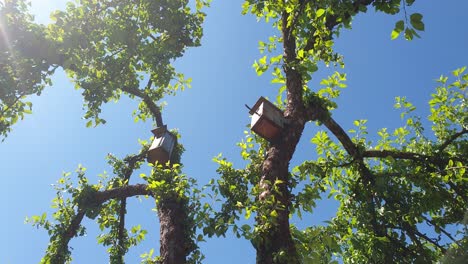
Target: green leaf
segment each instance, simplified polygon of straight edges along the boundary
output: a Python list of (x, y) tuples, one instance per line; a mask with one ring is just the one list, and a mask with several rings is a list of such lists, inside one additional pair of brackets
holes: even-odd
[(416, 30), (423, 31), (425, 30), (425, 26), (424, 23), (420, 22), (411, 22), (412, 25)]
[(245, 232), (250, 232), (251, 228), (251, 226), (247, 224), (245, 224), (241, 226), (241, 229)]
[(406, 28), (405, 33), (405, 39), (408, 40), (412, 40), (414, 36), (414, 32), (409, 28)]
[(11, 119), (11, 121), (10, 119), (11, 124), (15, 124), (18, 120), (18, 115), (14, 115)]
[(380, 241), (386, 243), (390, 242), (390, 240), (386, 237), (375, 237)]
[(395, 26), (395, 30), (399, 31), (397, 32), (402, 32), (404, 29), (404, 21), (402, 20), (400, 20), (396, 22)]
[(410, 22), (413, 27), (417, 30), (422, 31), (424, 31), (425, 27), (423, 22), (422, 21), (422, 15), (418, 13), (415, 13), (410, 16)]
[(402, 20), (400, 20), (396, 22), (394, 30), (392, 30), (391, 35), (391, 39), (393, 40), (397, 38), (404, 29), (404, 21)]
[(279, 215), (278, 214), (276, 210), (272, 210), (274, 211), (271, 211), (270, 216), (271, 216), (275, 218)]
[(281, 54), (277, 56), (275, 56), (270, 58), (270, 62), (271, 64), (278, 63), (280, 62), (283, 57), (283, 55)]
[(318, 9), (316, 12), (316, 17), (318, 18), (322, 16), (325, 12), (325, 10), (323, 9)]
[(453, 71), (452, 73), (455, 77), (459, 77), (466, 69), (466, 65), (465, 67), (460, 68)]
[(245, 219), (249, 219), (251, 215), (251, 210), (247, 209), (246, 208)]
[(410, 20), (411, 22), (416, 21), (421, 21), (423, 16), (419, 13), (414, 13), (410, 16)]
[(398, 38), (398, 37), (400, 33), (400, 32), (395, 31), (394, 29), (391, 33), (391, 40), (393, 40), (397, 38)]
[(297, 53), (298, 58), (304, 58), (304, 50), (302, 49), (300, 49)]

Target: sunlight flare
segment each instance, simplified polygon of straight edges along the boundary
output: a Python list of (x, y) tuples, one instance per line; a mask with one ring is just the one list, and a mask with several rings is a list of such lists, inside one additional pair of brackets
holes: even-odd
[(8, 37), (8, 33), (6, 29), (4, 21), (0, 18), (0, 51), (8, 51), (13, 56), (12, 48), (9, 36)]

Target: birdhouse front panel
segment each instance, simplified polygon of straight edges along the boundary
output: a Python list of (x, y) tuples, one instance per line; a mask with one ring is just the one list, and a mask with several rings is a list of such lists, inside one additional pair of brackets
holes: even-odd
[(255, 133), (268, 140), (271, 141), (278, 137), (281, 131), (281, 129), (272, 122), (263, 116), (256, 115), (252, 116), (251, 128)]
[(265, 115), (267, 119), (271, 120), (275, 125), (281, 128), (283, 128), (284, 124), (284, 119), (282, 111), (280, 110), (275, 106), (269, 102), (267, 103), (265, 102), (260, 105), (260, 107), (262, 110), (263, 115)]
[(261, 97), (250, 111), (252, 115), (251, 124), (251, 129), (256, 133), (269, 141), (275, 140), (280, 134), (284, 126), (284, 119), (282, 111), (275, 106), (265, 98)]
[(153, 141), (151, 146), (148, 151), (148, 155), (147, 159), (149, 163), (154, 163), (158, 162), (160, 164), (166, 164), (170, 160), (176, 141), (175, 137), (171, 132), (165, 131), (167, 132), (161, 133), (159, 137), (155, 137)]
[(173, 149), (175, 145), (176, 137), (171, 133), (167, 131), (164, 136), (161, 143), (160, 143), (163, 149), (171, 156)]

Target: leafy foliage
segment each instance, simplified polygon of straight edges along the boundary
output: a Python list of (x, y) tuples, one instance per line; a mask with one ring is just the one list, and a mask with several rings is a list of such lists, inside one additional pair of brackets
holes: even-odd
[[(132, 0), (106, 1), (87, 0), (67, 3), (65, 11), (56, 11), (51, 14), (52, 24), (38, 25), (33, 22), (33, 17), (29, 14), (27, 1), (0, 1), (0, 35), (1, 39), (0, 54), (0, 132), (4, 138), (19, 118), (31, 112), (32, 103), (25, 101), (28, 95), (35, 94), (39, 95), (46, 85), (51, 85), (49, 77), (59, 68), (65, 70), (77, 89), (81, 89), (87, 111), (84, 117), (88, 120), (87, 127), (105, 123), (99, 116), (102, 104), (119, 99), (122, 94), (141, 100), (139, 107), (134, 113), (136, 121), (152, 118), (158, 126), (163, 126), (161, 108), (157, 103), (163, 96), (173, 94), (190, 86), (190, 78), (186, 79), (183, 74), (177, 73), (172, 65), (173, 61), (182, 55), (187, 48), (198, 46), (202, 35), (201, 25), (206, 15), (201, 11), (210, 1), (195, 0), (195, 10), (191, 9), (188, 1), (167, 1)], [(84, 217), (95, 219), (102, 232), (97, 241), (107, 247), (111, 263), (124, 263), (124, 256), (131, 246), (139, 244), (145, 237), (146, 232), (139, 224), (129, 229), (125, 228), (126, 199), (136, 195), (152, 195), (156, 200), (156, 211), (161, 212), (168, 200), (174, 201), (176, 209), (183, 214), (179, 218), (184, 228), (183, 233), (186, 243), (182, 257), (190, 256), (189, 263), (199, 263), (203, 257), (197, 247), (197, 209), (201, 207), (200, 196), (194, 181), (181, 173), (180, 157), (184, 148), (178, 144), (169, 164), (156, 164), (149, 177), (144, 176), (145, 184), (129, 185), (130, 177), (142, 164), (149, 146), (144, 142), (139, 154), (120, 159), (112, 155), (108, 156), (109, 163), (113, 168), (115, 176), (111, 177), (104, 173), (98, 184), (89, 184), (82, 166), (77, 172), (78, 183), (74, 183), (69, 174), (63, 176), (56, 187), (58, 197), (52, 202), (57, 211), (52, 216), (53, 220), (48, 220), (46, 215), (32, 217), (30, 221), (36, 226), (45, 228), (50, 236), (50, 244), (41, 263), (67, 263), (72, 261), (68, 243), (73, 237), (84, 235), (85, 230), (81, 223)], [(145, 261), (153, 261), (152, 253), (148, 253)]]
[[(351, 28), (352, 18), (373, 6), (377, 12), (404, 17), (396, 22), (390, 38), (397, 39), (402, 32), (409, 41), (425, 30), (422, 13), (406, 14), (415, 0), (334, 0), (316, 1), (294, 0), (245, 0), (242, 11), (272, 24), (281, 33), (258, 43), (262, 57), (252, 65), (259, 76), (270, 70), (274, 77), (272, 82), (281, 84), (276, 102), (284, 112), (287, 125), (280, 140), (271, 143), (247, 132), (244, 140), (238, 144), (245, 164), (240, 170), (221, 155), (215, 158), (221, 178), (212, 181), (201, 191), (194, 180), (183, 174), (180, 159), (184, 147), (178, 145), (170, 163), (153, 165), (150, 173), (140, 175), (145, 184), (129, 185), (130, 177), (143, 163), (149, 145), (143, 142), (141, 153), (121, 159), (108, 155), (115, 176), (103, 174), (98, 184), (90, 184), (83, 167), (78, 168), (75, 183), (67, 172), (55, 186), (57, 197), (52, 201), (55, 211), (50, 221), (45, 214), (28, 219), (36, 226), (47, 230), (51, 238), (43, 263), (67, 263), (72, 260), (68, 242), (74, 237), (84, 235), (86, 231), (81, 222), (84, 217), (95, 219), (102, 232), (97, 241), (108, 248), (111, 263), (124, 263), (125, 252), (145, 239), (146, 231), (139, 225), (127, 229), (125, 225), (126, 199), (135, 195), (153, 196), (159, 214), (174, 209), (179, 213), (183, 236), (179, 244), (191, 263), (198, 263), (204, 258), (196, 244), (207, 236), (224, 236), (230, 228), (236, 236), (250, 240), (257, 250), (257, 261), (261, 263), (369, 263), (395, 262), (406, 263), (455, 262), (464, 259), (468, 243), (466, 209), (468, 132), (467, 99), (468, 75), (463, 67), (452, 72), (453, 78), (442, 76), (429, 104), (430, 114), (427, 121), (415, 115), (416, 108), (403, 97), (397, 97), (395, 107), (402, 110), (403, 126), (392, 130), (382, 127), (375, 142), (368, 134), (365, 120), (354, 120), (355, 129), (346, 132), (333, 120), (331, 112), (338, 107), (335, 101), (345, 84), (346, 75), (338, 72), (321, 81), (322, 87), (314, 90), (308, 84), (321, 64), (343, 66), (343, 57), (332, 48), (342, 29)], [(49, 77), (59, 68), (64, 69), (77, 88), (82, 90), (89, 126), (105, 123), (100, 117), (102, 104), (117, 100), (124, 94), (142, 101), (134, 113), (136, 121), (151, 118), (162, 127), (160, 99), (188, 87), (191, 79), (177, 73), (172, 64), (186, 49), (200, 44), (204, 14), (200, 11), (209, 2), (196, 0), (192, 11), (187, 0), (103, 0), (83, 0), (77, 3), (68, 3), (65, 11), (54, 12), (51, 17), (54, 22), (48, 25), (35, 25), (24, 0), (0, 2), (0, 132), (4, 138), (17, 121), (31, 112), (32, 104), (26, 101), (28, 95), (39, 94), (50, 82)], [(312, 226), (301, 230), (289, 224), (288, 217), (312, 213), (319, 199), (327, 195), (339, 203), (336, 215), (324, 226)], [(311, 140), (318, 156), (290, 169), (289, 163), (308, 121), (327, 126), (328, 131), (319, 131)], [(164, 256), (156, 257), (152, 251), (142, 254), (142, 263), (164, 263)], [(214, 201), (214, 205), (201, 202), (208, 197)], [(333, 140), (329, 133), (333, 133), (339, 142)]]
[[(78, 5), (69, 1), (65, 11), (57, 11), (51, 14), (53, 23), (45, 26), (35, 24), (31, 15), (27, 13), (27, 5), (24, 0), (16, 1), (8, 0), (0, 7), (1, 17), (0, 24), (2, 41), (0, 48), (1, 56), (0, 94), (2, 117), (0, 121), (0, 132), (5, 137), (15, 122), (31, 111), (32, 103), (24, 101), (28, 95), (39, 94), (45, 86), (51, 84), (49, 77), (59, 67), (63, 68), (75, 83), (76, 88), (81, 89), (87, 111), (84, 117), (89, 120), (87, 126), (97, 125), (106, 122), (99, 117), (102, 103), (118, 100), (123, 92), (132, 97), (139, 97), (143, 102), (135, 114), (138, 119), (157, 118), (154, 114), (159, 112), (161, 108), (153, 104), (165, 95), (171, 94), (190, 85), (190, 81), (172, 67), (172, 61), (184, 54), (185, 48), (199, 46), (202, 35), (201, 25), (205, 15), (200, 9), (209, 2), (198, 0), (196, 6), (198, 10), (192, 11), (185, 0), (173, 1), (126, 0), (108, 1), (83, 0)], [(145, 88), (141, 83), (145, 79), (149, 81)]]
[(35, 94), (40, 95), (45, 85), (52, 83), (48, 77), (51, 73), (50, 65), (43, 56), (33, 55), (34, 51), (32, 49), (38, 46), (49, 47), (50, 42), (43, 37), (45, 30), (45, 26), (34, 24), (32, 15), (26, 14), (27, 6), (24, 1), (5, 1), (5, 3), (0, 3), (0, 134), (3, 138), (11, 131), (11, 127), (20, 119), (24, 119), (25, 114), (31, 114), (32, 103), (24, 100), (27, 95)]
[[(380, 138), (374, 144), (368, 137), (364, 120), (355, 121), (356, 129), (352, 130), (353, 142), (360, 145), (372, 178), (370, 184), (365, 181), (358, 161), (349, 156), (343, 148), (332, 140), (325, 131), (319, 131), (311, 141), (316, 147), (318, 159), (306, 161), (292, 170), (293, 183), (290, 188), (302, 187), (295, 192), (292, 213), (302, 217), (302, 211), (312, 213), (317, 201), (326, 192), (340, 203), (335, 216), (326, 227), (314, 226), (302, 231), (290, 227), (303, 263), (332, 263), (335, 254), (346, 263), (379, 263), (385, 259), (404, 263), (433, 262), (442, 258), (447, 251), (462, 253), (466, 245), (466, 224), (464, 220), (468, 201), (466, 196), (467, 184), (467, 118), (466, 91), (468, 76), (462, 68), (452, 72), (456, 80), (448, 84), (448, 77), (442, 76), (429, 104), (431, 115), (427, 118), (432, 124), (432, 134), (426, 134), (420, 117), (412, 115), (416, 108), (404, 98), (397, 98), (396, 108), (403, 108), (403, 121), (405, 126), (396, 129), (390, 135), (385, 127), (378, 133)], [(234, 233), (254, 241), (270, 228), (267, 224), (275, 221), (275, 211), (271, 211), (265, 225), (256, 225), (252, 231), (249, 227), (237, 227), (235, 220), (240, 220), (239, 213), (249, 218), (253, 212), (261, 212), (266, 203), (259, 201), (259, 168), (266, 145), (255, 144), (257, 137), (248, 134), (246, 140), (239, 144), (242, 157), (249, 161), (244, 169), (234, 169), (233, 164), (224, 159), (216, 158), (221, 176), (217, 189), (224, 198), (223, 207), (212, 226), (225, 228), (215, 229), (222, 234), (230, 225)], [(453, 234), (453, 229), (460, 229), (461, 234)]]
[[(71, 178), (71, 173), (65, 173), (54, 186), (57, 191), (57, 196), (53, 201), (52, 207), (57, 211), (52, 215), (53, 220), (48, 220), (46, 215), (34, 216), (27, 220), (37, 227), (41, 227), (47, 230), (50, 236), (50, 244), (41, 263), (69, 263), (71, 259), (71, 253), (67, 243), (75, 236), (84, 236), (86, 228), (80, 224), (84, 217), (95, 219), (102, 232), (97, 238), (98, 243), (106, 246), (110, 257), (110, 263), (124, 263), (124, 256), (131, 246), (136, 246), (145, 239), (147, 231), (139, 225), (134, 226), (129, 229), (121, 226), (125, 216), (120, 213), (122, 209), (125, 210), (125, 204), (122, 200), (137, 195), (150, 196), (155, 199), (155, 211), (159, 211), (166, 201), (173, 199), (181, 202), (181, 209), (186, 213), (186, 218), (180, 219), (184, 224), (185, 242), (189, 257), (186, 263), (199, 263), (204, 258), (198, 248), (199, 234), (202, 219), (206, 217), (206, 209), (202, 209), (201, 196), (201, 191), (197, 189), (195, 180), (187, 177), (181, 173), (181, 165), (177, 163), (169, 166), (160, 164), (152, 168), (149, 177), (144, 174), (139, 175), (147, 184), (129, 185), (129, 176), (142, 165), (148, 145), (144, 145), (139, 155), (131, 155), (121, 160), (109, 153), (108, 160), (115, 173), (112, 177), (105, 172), (99, 175), (100, 179), (97, 184), (91, 185), (85, 175), (86, 169), (80, 166), (76, 172), (78, 180), (76, 187)], [(153, 253), (145, 253), (143, 257), (143, 263), (152, 263), (158, 259), (152, 257)], [(182, 154), (183, 149), (181, 145), (176, 156)]]
[[(286, 1), (246, 0), (242, 10), (273, 24), (281, 33), (281, 37), (273, 36), (266, 42), (260, 41), (260, 53), (269, 52), (253, 64), (258, 76), (270, 69), (274, 77), (273, 83), (285, 84), (279, 88), (277, 104), (284, 109), (289, 125), (279, 141), (267, 143), (255, 137), (247, 136), (247, 142), (240, 142), (241, 156), (249, 162), (243, 169), (235, 169), (232, 163), (220, 158), (215, 158), (221, 178), (214, 189), (223, 197), (223, 205), (210, 231), (216, 230), (215, 234), (223, 236), (229, 225), (237, 236), (241, 235), (252, 241), (257, 250), (257, 262), (262, 256), (258, 244), (264, 244), (268, 254), (273, 254), (273, 259), (262, 259), (268, 263), (281, 263), (294, 262), (294, 251), (286, 252), (287, 242), (282, 244), (283, 248), (268, 249), (273, 242), (268, 234), (289, 228), (300, 262), (317, 263), (330, 263), (336, 261), (335, 255), (346, 263), (377, 263), (388, 262), (413, 263), (438, 261), (452, 246), (461, 252), (467, 235), (454, 235), (450, 230), (462, 227), (467, 204), (466, 189), (467, 124), (466, 113), (466, 78), (465, 67), (454, 71), (455, 81), (447, 85), (448, 77), (441, 77), (430, 104), (431, 114), (427, 120), (433, 124), (429, 131), (420, 117), (412, 115), (415, 107), (403, 97), (397, 99), (396, 107), (404, 109), (402, 116), (405, 125), (389, 133), (386, 127), (379, 132), (380, 139), (375, 143), (371, 141), (366, 128), (366, 120), (354, 121), (356, 128), (347, 133), (332, 119), (330, 111), (338, 106), (331, 100), (340, 95), (336, 87), (343, 88), (344, 75), (337, 73), (320, 83), (327, 87), (314, 92), (307, 84), (320, 63), (343, 65), (342, 57), (333, 50), (334, 40), (343, 28), (350, 28), (353, 16), (364, 11), (371, 5), (378, 11), (393, 15), (402, 14), (405, 19), (398, 21), (392, 35), (393, 40), (404, 30), (407, 41), (419, 36), (415, 31), (424, 31), (422, 15), (418, 13), (407, 15), (407, 10), (415, 1)], [(290, 171), (288, 177), (273, 169), (269, 163), (277, 155), (281, 157), (276, 160), (284, 163), (286, 153), (293, 151), (298, 139), (290, 140), (294, 135), (302, 133), (304, 119), (324, 124), (338, 139), (341, 145), (333, 141), (326, 131), (319, 131), (311, 141), (316, 147), (317, 159), (307, 160)], [(283, 214), (302, 216), (302, 212), (312, 212), (317, 200), (326, 194), (340, 202), (337, 214), (326, 227), (311, 227), (301, 231), (278, 222), (278, 215)], [(237, 226), (241, 213), (248, 219), (252, 213), (256, 214), (255, 228)], [(276, 48), (283, 46), (284, 54), (276, 55)], [(276, 201), (290, 199), (289, 205)], [(287, 90), (288, 101), (281, 98)], [(288, 191), (277, 187), (286, 184)], [(272, 195), (263, 196), (267, 192)], [(324, 233), (328, 239), (324, 241)]]

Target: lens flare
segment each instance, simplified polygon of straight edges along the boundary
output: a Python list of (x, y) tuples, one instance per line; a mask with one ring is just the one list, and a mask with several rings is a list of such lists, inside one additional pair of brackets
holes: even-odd
[(13, 55), (11, 51), (12, 51), (12, 48), (8, 33), (6, 29), (6, 24), (4, 20), (3, 10), (1, 9), (5, 8), (5, 4), (4, 1), (0, 0), (0, 53), (3, 53), (8, 51), (11, 54), (9, 55)]

